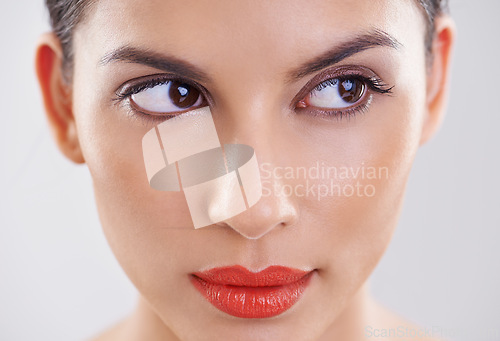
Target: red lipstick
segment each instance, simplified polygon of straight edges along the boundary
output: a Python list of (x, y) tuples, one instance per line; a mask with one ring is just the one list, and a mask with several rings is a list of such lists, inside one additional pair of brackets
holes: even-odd
[(190, 276), (194, 286), (211, 304), (222, 311), (234, 316), (244, 318), (267, 318), (281, 314), (298, 301), (308, 284), (313, 271), (306, 271), (279, 266), (271, 266), (257, 273), (252, 272), (241, 266), (232, 266), (230, 267), (214, 268), (206, 271), (194, 273)]

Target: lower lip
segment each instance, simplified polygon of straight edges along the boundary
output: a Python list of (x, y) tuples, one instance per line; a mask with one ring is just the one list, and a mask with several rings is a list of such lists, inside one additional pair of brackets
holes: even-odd
[(242, 267), (217, 268), (203, 273), (196, 273), (190, 276), (191, 282), (195, 287), (213, 306), (230, 315), (242, 318), (268, 318), (281, 314), (290, 308), (299, 300), (309, 283), (313, 272), (308, 272), (282, 267), (270, 267), (258, 273), (253, 273)]

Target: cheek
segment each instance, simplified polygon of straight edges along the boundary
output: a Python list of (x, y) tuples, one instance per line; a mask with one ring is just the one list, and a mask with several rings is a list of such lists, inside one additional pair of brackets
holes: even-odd
[[(324, 273), (341, 292), (340, 286), (346, 285), (345, 290), (355, 289), (354, 283), (360, 284), (371, 272), (379, 260), (389, 243), (396, 225), (403, 198), (406, 183), (418, 145), (419, 135), (423, 113), (421, 104), (416, 103), (421, 93), (419, 89), (400, 91), (395, 97), (379, 97), (370, 110), (364, 114), (341, 121), (325, 122), (325, 128), (319, 127), (309, 133), (295, 136), (296, 144), (290, 147), (294, 152), (297, 167), (307, 165), (308, 170), (315, 170), (306, 178), (290, 180), (295, 188), (299, 185), (316, 189), (300, 199), (300, 224), (307, 230), (303, 237), (304, 242), (311, 242), (310, 248), (323, 263), (322, 266), (330, 271)], [(352, 286), (347, 289), (348, 282)]]
[(83, 37), (77, 34), (73, 90), (74, 96), (73, 105), (81, 147), (88, 167), (92, 176), (99, 215), (105, 233), (110, 243), (114, 245), (117, 251), (123, 245), (134, 244), (134, 236), (159, 229), (193, 226), (184, 196), (181, 192), (161, 192), (152, 189), (149, 184), (144, 163), (142, 147), (142, 138), (156, 124), (143, 122), (130, 116), (125, 107), (114, 101), (116, 88), (121, 84), (122, 80), (118, 81), (97, 69), (95, 65), (96, 55), (101, 55), (102, 44), (89, 45), (87, 49), (78, 49), (82, 44)]
[[(76, 117), (80, 142), (86, 162), (92, 177), (97, 206), (103, 230), (112, 249), (127, 273), (132, 274), (133, 269), (143, 266), (142, 273), (148, 269), (147, 264), (153, 264), (149, 258), (152, 257), (151, 246), (156, 244), (157, 236), (166, 229), (193, 226), (184, 196), (181, 192), (162, 192), (154, 190), (149, 186), (143, 158), (142, 139), (145, 133), (154, 127), (154, 124), (144, 125), (126, 116), (126, 111), (110, 105), (104, 105), (105, 100), (97, 98), (91, 101), (87, 95), (92, 90), (80, 89), (75, 98)], [(182, 239), (162, 239), (162, 255), (164, 264), (168, 264), (175, 247), (181, 247)], [(172, 248), (166, 245), (172, 243)]]
[[(142, 137), (153, 125), (145, 127), (126, 118), (120, 118), (116, 111), (89, 106), (82, 103), (79, 118), (79, 131), (85, 158), (93, 180), (96, 202), (103, 231), (110, 246), (118, 261), (130, 279), (141, 292), (146, 293), (150, 299), (159, 292), (150, 292), (151, 286), (155, 287), (159, 283), (164, 287), (175, 288), (174, 292), (182, 292), (182, 286), (188, 286), (187, 277), (181, 276), (190, 265), (189, 257), (183, 250), (191, 249), (189, 232), (186, 227), (193, 227), (184, 195), (180, 192), (162, 192), (153, 190), (149, 185), (142, 154)], [(159, 290), (164, 297), (166, 292)]]

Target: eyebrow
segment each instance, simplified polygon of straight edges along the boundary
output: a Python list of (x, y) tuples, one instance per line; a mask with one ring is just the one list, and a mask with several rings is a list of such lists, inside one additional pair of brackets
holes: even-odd
[(112, 62), (120, 61), (122, 62), (139, 64), (149, 66), (157, 69), (176, 74), (180, 76), (187, 77), (195, 81), (202, 82), (209, 82), (209, 77), (205, 72), (196, 66), (188, 62), (175, 57), (162, 54), (150, 50), (133, 47), (129, 45), (125, 45), (104, 55), (99, 61), (98, 65), (103, 66)]
[[(310, 74), (335, 64), (353, 55), (375, 47), (389, 47), (397, 49), (403, 46), (398, 40), (386, 32), (378, 29), (375, 29), (367, 33), (359, 35), (353, 39), (336, 46), (332, 49), (304, 63), (297, 68), (287, 73), (286, 79), (290, 82), (298, 80)], [(191, 63), (173, 56), (166, 55), (147, 49), (136, 48), (129, 45), (125, 45), (104, 55), (100, 60), (98, 65), (103, 66), (112, 62), (119, 61), (129, 63), (141, 64), (189, 78), (198, 82), (210, 82), (210, 77), (201, 69)]]
[(290, 82), (292, 82), (302, 78), (310, 74), (323, 69), (329, 66), (336, 64), (345, 59), (356, 54), (374, 47), (390, 47), (397, 50), (404, 46), (398, 40), (388, 33), (379, 29), (375, 29), (367, 33), (359, 35), (353, 39), (340, 44), (320, 55), (304, 63), (297, 68), (288, 73), (286, 79)]

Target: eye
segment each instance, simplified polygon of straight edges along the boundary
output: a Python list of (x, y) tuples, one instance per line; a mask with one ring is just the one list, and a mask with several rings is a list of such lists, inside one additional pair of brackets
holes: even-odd
[(143, 112), (155, 114), (164, 113), (173, 113), (200, 106), (204, 103), (204, 99), (200, 91), (190, 84), (179, 81), (170, 80), (164, 81), (159, 84), (149, 84), (145, 88), (130, 95), (130, 101), (135, 108)]
[(319, 108), (332, 109), (341, 109), (350, 107), (356, 104), (362, 99), (366, 91), (366, 86), (364, 82), (355, 78), (334, 78), (323, 82), (314, 88), (300, 104), (303, 106), (311, 106)]

